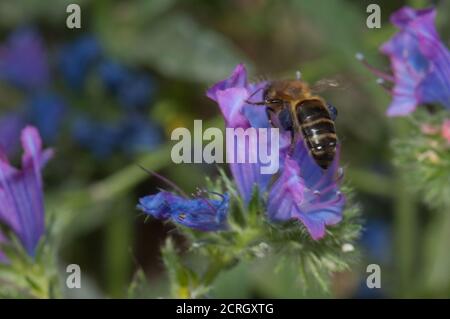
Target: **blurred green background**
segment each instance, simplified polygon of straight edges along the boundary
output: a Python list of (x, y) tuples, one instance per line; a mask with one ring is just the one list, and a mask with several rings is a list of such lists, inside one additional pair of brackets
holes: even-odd
[[(378, 47), (396, 31), (388, 20), (391, 13), (404, 5), (426, 8), (431, 2), (423, 0), (404, 1), (296, 0), (280, 1), (260, 0), (198, 1), (192, 0), (76, 1), (54, 0), (0, 1), (0, 35), (2, 40), (18, 27), (31, 26), (43, 36), (54, 71), (52, 85), (63, 97), (70, 108), (88, 111), (102, 119), (116, 116), (118, 105), (99, 85), (95, 76), (89, 76), (83, 91), (70, 90), (58, 73), (56, 56), (62, 45), (87, 34), (96, 38), (109, 58), (152, 77), (155, 88), (144, 115), (157, 124), (164, 137), (151, 151), (142, 150), (131, 155), (118, 152), (99, 159), (72, 141), (66, 126), (53, 144), (58, 153), (45, 170), (47, 213), (56, 220), (65, 218), (71, 222), (60, 244), (61, 272), (68, 263), (80, 264), (83, 274), (83, 289), (67, 291), (70, 297), (129, 297), (128, 285), (138, 269), (144, 270), (149, 283), (146, 291), (132, 291), (136, 297), (157, 297), (167, 295), (167, 283), (160, 255), (160, 247), (168, 234), (174, 235), (181, 249), (186, 249), (186, 243), (173, 226), (154, 220), (147, 221), (135, 208), (138, 198), (166, 186), (139, 169), (136, 163), (158, 171), (190, 192), (204, 183), (204, 177), (218, 175), (215, 165), (174, 165), (170, 160), (170, 131), (177, 126), (192, 127), (194, 119), (203, 119), (215, 126), (223, 126), (217, 106), (204, 95), (208, 86), (228, 76), (239, 61), (245, 63), (253, 80), (263, 77), (270, 79), (293, 77), (296, 70), (301, 70), (304, 79), (311, 82), (324, 78), (338, 77), (344, 88), (324, 92), (323, 96), (338, 108), (337, 130), (343, 145), (342, 163), (346, 169), (346, 180), (354, 189), (361, 208), (366, 230), (361, 241), (362, 258), (352, 271), (334, 275), (331, 295), (316, 291), (304, 292), (295, 279), (295, 269), (276, 272), (272, 261), (243, 264), (220, 276), (212, 296), (229, 298), (240, 297), (286, 298), (309, 297), (450, 297), (450, 254), (446, 246), (450, 237), (449, 214), (434, 214), (406, 190), (402, 173), (392, 165), (391, 139), (404, 134), (405, 119), (389, 119), (384, 114), (391, 98), (376, 84), (374, 77), (354, 58), (356, 52), (363, 52), (369, 61), (383, 69), (389, 70), (388, 60), (379, 54)], [(436, 2), (438, 10), (438, 30), (447, 46), (450, 33), (450, 2)], [(382, 290), (365, 290), (366, 266), (372, 262), (382, 266)], [(0, 83), (0, 114), (20, 103), (21, 95)], [(82, 14), (82, 28), (70, 30), (65, 25), (68, 3), (79, 3)], [(382, 8), (382, 28), (368, 30), (366, 6), (377, 2)]]

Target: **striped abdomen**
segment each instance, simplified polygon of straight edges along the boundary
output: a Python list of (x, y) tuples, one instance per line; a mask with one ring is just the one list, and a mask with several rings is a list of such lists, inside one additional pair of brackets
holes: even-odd
[(329, 167), (333, 160), (336, 152), (337, 138), (334, 123), (326, 106), (321, 100), (306, 100), (297, 105), (296, 110), (297, 116), (300, 126), (306, 145), (309, 150), (311, 155), (315, 161), (321, 168), (326, 169)]

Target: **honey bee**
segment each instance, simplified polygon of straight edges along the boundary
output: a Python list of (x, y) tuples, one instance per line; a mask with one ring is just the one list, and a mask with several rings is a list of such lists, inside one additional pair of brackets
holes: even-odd
[(301, 80), (298, 71), (296, 80), (279, 80), (269, 82), (263, 89), (263, 101), (257, 102), (246, 101), (250, 104), (265, 106), (267, 115), (270, 122), (273, 127), (277, 127), (291, 133), (291, 143), (289, 152), (292, 153), (298, 140), (300, 133), (310, 154), (310, 155), (318, 165), (323, 169), (327, 169), (332, 163), (336, 153), (336, 149), (338, 141), (334, 122), (337, 115), (337, 111), (332, 105), (327, 103), (323, 98), (313, 93), (326, 86), (336, 87), (338, 83), (332, 80), (323, 80), (316, 83), (312, 89), (306, 82)]

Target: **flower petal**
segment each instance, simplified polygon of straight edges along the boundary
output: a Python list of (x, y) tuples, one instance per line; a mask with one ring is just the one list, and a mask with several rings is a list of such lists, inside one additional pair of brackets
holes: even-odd
[(208, 90), (206, 95), (213, 100), (217, 102), (217, 93), (225, 90), (231, 88), (245, 88), (247, 85), (247, 72), (245, 67), (242, 63), (236, 66), (236, 67), (230, 77), (224, 80), (219, 82), (214, 85)]
[[(275, 221), (284, 221), (292, 219), (298, 219), (305, 225), (312, 238), (316, 240), (322, 238), (325, 234), (325, 226), (337, 224), (342, 218), (342, 213), (345, 203), (345, 199), (339, 191), (335, 179), (337, 164), (334, 164), (325, 171), (320, 170), (316, 164), (312, 162), (303, 143), (299, 144), (297, 158), (286, 157), (281, 176), (274, 184), (269, 192), (268, 211), (269, 218)], [(338, 156), (337, 156), (334, 163), (338, 163)]]
[(434, 24), (436, 13), (435, 9), (415, 10), (408, 7), (404, 7), (392, 15), (391, 20), (393, 24), (400, 28), (400, 31), (381, 47), (381, 52), (389, 56), (394, 74), (395, 82), (393, 90), (393, 99), (386, 113), (391, 116), (405, 115), (413, 111), (417, 105), (427, 103), (440, 103), (450, 109), (450, 53), (438, 36)]
[(22, 160), (22, 169), (20, 171), (9, 165), (7, 161), (0, 161), (0, 220), (11, 228), (20, 239), (25, 248), (30, 255), (34, 256), (36, 246), (44, 232), (45, 223), (44, 218), (43, 188), (41, 174), (41, 170), (43, 166), (50, 158), (53, 154), (51, 150), (42, 151), (42, 144), (38, 131), (33, 127), (26, 127), (22, 132), (21, 141), (25, 151)]
[(199, 198), (189, 199), (164, 191), (155, 195), (151, 195), (140, 199), (137, 208), (150, 215), (158, 219), (167, 220), (169, 219), (181, 225), (198, 230), (205, 231), (214, 231), (226, 229), (227, 225), (226, 219), (229, 209), (229, 194), (216, 194), (222, 197), (220, 200), (205, 198)]
[(42, 88), (48, 85), (50, 77), (46, 51), (41, 38), (38, 33), (31, 29), (19, 29), (9, 37), (6, 44), (0, 48), (0, 78), (9, 82), (23, 89), (30, 90), (34, 90)]

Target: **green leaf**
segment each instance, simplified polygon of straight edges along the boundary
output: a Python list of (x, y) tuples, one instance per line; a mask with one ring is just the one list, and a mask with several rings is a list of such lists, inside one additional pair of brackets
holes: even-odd
[(229, 40), (219, 33), (201, 26), (188, 15), (181, 13), (175, 13), (158, 20), (143, 30), (130, 29), (117, 32), (106, 28), (102, 28), (107, 47), (117, 54), (137, 63), (146, 64), (164, 75), (194, 82), (209, 83), (219, 80), (227, 76), (239, 62), (245, 62), (249, 65), (246, 58)]

